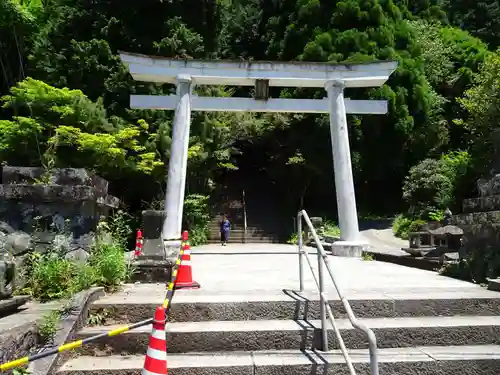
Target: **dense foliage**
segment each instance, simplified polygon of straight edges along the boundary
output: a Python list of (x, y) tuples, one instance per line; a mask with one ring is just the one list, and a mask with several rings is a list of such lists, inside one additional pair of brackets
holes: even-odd
[[(111, 181), (112, 191), (136, 211), (162, 193), (169, 153), (172, 112), (128, 109), (130, 93), (169, 94), (174, 87), (133, 81), (120, 61), (118, 50), (188, 59), (195, 58), (336, 62), (355, 62), (396, 59), (400, 65), (387, 84), (379, 88), (347, 91), (349, 98), (388, 99), (388, 115), (349, 116), (349, 131), (358, 201), (361, 213), (389, 214), (405, 211), (410, 218), (424, 218), (448, 206), (456, 207), (463, 197), (473, 195), (473, 179), (488, 171), (493, 148), (491, 138), (498, 125), (500, 57), (495, 50), (500, 44), (500, 12), (497, 1), (487, 1), (351, 0), (193, 0), (132, 2), (125, 0), (0, 0), (0, 87), (2, 110), (0, 117), (0, 160), (12, 165), (77, 166), (93, 169)], [(301, 206), (308, 206), (333, 219), (335, 214), (329, 127), (327, 116), (298, 115), (262, 115), (227, 113), (193, 113), (186, 194), (208, 194), (237, 178), (269, 195), (275, 192), (287, 218)], [(273, 97), (324, 97), (324, 90), (285, 89), (272, 91)], [(240, 88), (197, 88), (202, 95), (247, 96), (252, 93)]]

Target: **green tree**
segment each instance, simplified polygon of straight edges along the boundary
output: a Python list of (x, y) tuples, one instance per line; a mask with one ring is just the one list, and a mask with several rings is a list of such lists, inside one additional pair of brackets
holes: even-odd
[(15, 0), (2, 0), (0, 3), (0, 95), (8, 91), (11, 86), (26, 77), (27, 61), (26, 56), (31, 43), (32, 38), (37, 29), (36, 11), (38, 8), (34, 6), (30, 7), (23, 3)]
[(147, 141), (157, 135), (148, 133), (148, 125), (144, 120), (135, 125), (127, 125), (115, 118), (108, 119), (101, 102), (93, 103), (80, 90), (58, 89), (36, 80), (28, 78), (11, 89), (11, 93), (1, 98), (3, 108), (14, 114), (10, 120), (0, 120), (0, 159), (10, 163), (33, 166), (41, 165), (48, 168), (57, 167), (90, 167), (105, 176), (113, 175), (128, 169), (149, 173), (163, 164), (158, 160), (154, 143), (148, 145)]
[(451, 23), (463, 29), (468, 31), (473, 35), (481, 39), (488, 44), (490, 48), (495, 49), (500, 45), (500, 5), (498, 1), (494, 0), (481, 0), (477, 1), (465, 0), (445, 0), (443, 5), (445, 10), (448, 14)]
[(492, 53), (487, 56), (478, 74), (476, 75), (473, 87), (466, 91), (464, 97), (459, 100), (469, 116), (464, 121), (460, 120), (457, 121), (458, 125), (462, 125), (467, 133), (467, 140), (471, 143), (472, 155), (475, 161), (476, 168), (484, 173), (491, 165), (491, 161), (494, 156), (495, 149), (495, 145), (493, 141), (496, 137), (495, 135), (500, 127), (499, 119), (500, 113), (500, 90), (498, 83), (500, 80), (500, 53)]
[(460, 205), (462, 197), (458, 194), (471, 165), (471, 160), (470, 156), (467, 152), (461, 151), (442, 155), (440, 159), (425, 159), (411, 168), (405, 180), (403, 187), (403, 198), (409, 206), (409, 212), (413, 217), (429, 219), (429, 213), (455, 207)]
[(472, 36), (468, 32), (452, 27), (443, 27), (439, 24), (420, 21), (410, 21), (410, 25), (415, 29), (417, 40), (421, 50), (421, 55), (425, 63), (424, 67), (426, 76), (438, 96), (442, 115), (446, 123), (446, 127), (449, 132), (449, 142), (446, 146), (447, 149), (464, 149), (468, 147), (463, 128), (453, 124), (454, 119), (463, 118), (467, 116), (457, 99), (463, 96), (465, 91), (472, 86), (474, 76), (488, 53), (487, 46), (484, 42)]

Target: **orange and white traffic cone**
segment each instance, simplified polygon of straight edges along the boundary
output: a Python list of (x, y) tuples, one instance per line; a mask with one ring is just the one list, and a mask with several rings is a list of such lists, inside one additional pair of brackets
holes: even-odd
[(137, 231), (136, 240), (135, 254), (134, 252), (135, 257), (142, 255), (143, 249), (143, 239), (142, 232), (139, 228)]
[(141, 375), (164, 375), (168, 374), (167, 363), (167, 352), (166, 329), (165, 327), (166, 323), (166, 316), (164, 306), (158, 306), (155, 311), (151, 334), (145, 360)]
[(184, 231), (182, 234), (183, 248), (183, 254), (181, 257), (181, 261), (178, 272), (177, 278), (175, 284), (175, 289), (195, 289), (200, 288), (200, 284), (193, 280), (192, 276), (191, 255), (191, 251), (190, 247), (188, 243), (188, 232)]

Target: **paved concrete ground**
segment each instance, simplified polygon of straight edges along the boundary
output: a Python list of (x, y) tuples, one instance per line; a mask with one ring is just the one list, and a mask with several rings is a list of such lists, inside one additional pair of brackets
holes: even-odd
[[(213, 244), (192, 249), (193, 278), (201, 284), (204, 292), (212, 294), (251, 291), (276, 291), (286, 289), (299, 289), (298, 255), (296, 246), (279, 244), (231, 244), (225, 247)], [(348, 293), (364, 293), (375, 294), (379, 293), (420, 292), (455, 290), (484, 291), (478, 286), (473, 284), (441, 276), (434, 272), (410, 268), (388, 263), (351, 258), (329, 256), (329, 261), (340, 288)], [(310, 270), (306, 263), (304, 270), (305, 289), (311, 291), (317, 290)], [(317, 259), (315, 249), (309, 248), (311, 262), (317, 273)], [(326, 282), (328, 294), (335, 293), (329, 277)]]
[(360, 221), (360, 236), (363, 241), (369, 244), (369, 252), (398, 257), (408, 257), (408, 253), (402, 250), (402, 247), (408, 247), (408, 240), (403, 240), (394, 236), (392, 228), (392, 220), (375, 220), (371, 221)]
[(20, 327), (28, 324), (34, 324), (38, 320), (40, 320), (43, 316), (51, 311), (59, 309), (63, 304), (62, 302), (54, 301), (47, 303), (40, 303), (35, 301), (31, 301), (22, 306), (17, 313), (5, 316), (0, 319), (0, 333)]
[[(192, 249), (192, 267), (193, 279), (201, 284), (201, 288), (196, 290), (182, 290), (176, 291), (174, 303), (212, 301), (229, 301), (278, 300), (286, 299), (283, 290), (299, 290), (298, 254), (296, 246), (281, 244), (231, 244), (224, 247), (218, 244), (211, 244), (198, 247)], [(435, 272), (412, 268), (389, 263), (351, 258), (329, 256), (330, 263), (339, 287), (346, 297), (350, 299), (390, 300), (399, 299), (409, 300), (430, 299), (477, 298), (498, 298), (498, 292), (492, 292), (474, 284), (442, 276)], [(164, 297), (165, 289), (163, 284), (128, 284), (122, 291), (102, 297), (99, 302), (104, 305), (123, 304), (140, 304), (161, 303)], [(305, 263), (304, 272), (305, 290), (309, 296), (317, 295), (317, 289), (309, 267)], [(338, 300), (338, 295), (328, 275), (325, 280), (326, 294), (330, 300)], [(308, 248), (314, 269), (317, 275), (317, 264), (316, 249)]]

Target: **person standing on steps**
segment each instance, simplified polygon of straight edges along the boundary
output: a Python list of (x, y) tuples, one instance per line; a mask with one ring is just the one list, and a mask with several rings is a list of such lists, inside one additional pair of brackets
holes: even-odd
[(221, 240), (222, 246), (226, 246), (229, 238), (230, 228), (231, 228), (231, 224), (226, 215), (224, 214), (222, 219), (220, 223), (220, 228)]

